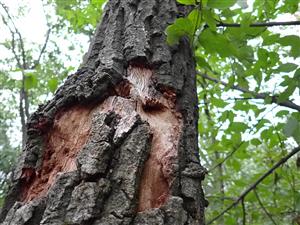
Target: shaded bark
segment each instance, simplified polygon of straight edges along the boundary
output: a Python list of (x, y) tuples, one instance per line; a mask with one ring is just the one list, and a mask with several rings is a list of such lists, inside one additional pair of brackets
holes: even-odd
[(27, 129), (27, 142), (13, 177), (13, 184), (7, 197), (0, 218), (3, 225), (66, 224), (80, 224), (84, 225), (117, 224), (204, 224), (204, 208), (206, 204), (201, 186), (205, 171), (199, 163), (197, 139), (197, 99), (195, 79), (195, 67), (188, 41), (183, 39), (178, 46), (170, 47), (166, 44), (164, 30), (184, 9), (176, 5), (175, 0), (110, 0), (104, 12), (102, 22), (97, 28), (92, 42), (80, 69), (74, 74), (69, 76), (63, 86), (59, 88), (52, 100), (41, 106), (30, 118)]

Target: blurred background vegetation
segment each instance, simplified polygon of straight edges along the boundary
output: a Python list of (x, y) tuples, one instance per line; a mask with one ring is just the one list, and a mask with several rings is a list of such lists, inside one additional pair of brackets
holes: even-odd
[[(206, 212), (207, 224), (283, 224), (300, 224), (300, 157), (299, 153), (300, 131), (300, 25), (299, 0), (178, 0), (180, 4), (191, 5), (192, 11), (187, 17), (179, 18), (166, 29), (169, 45), (176, 44), (183, 35), (189, 38), (194, 51), (198, 74), (197, 74), (199, 105), (199, 150), (201, 161), (208, 171), (204, 186), (209, 205)], [(11, 170), (24, 143), (26, 122), (31, 113), (42, 103), (50, 99), (57, 88), (69, 74), (76, 71), (82, 60), (97, 24), (100, 20), (106, 0), (0, 0), (0, 207), (8, 187)], [(278, 27), (271, 24), (275, 21), (279, 22)], [(41, 22), (36, 28), (34, 22)]]

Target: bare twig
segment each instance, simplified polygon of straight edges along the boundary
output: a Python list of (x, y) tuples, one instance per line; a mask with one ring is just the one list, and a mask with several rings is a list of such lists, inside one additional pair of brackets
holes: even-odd
[(12, 37), (11, 42), (11, 49), (15, 58), (17, 62), (17, 66), (20, 68), (22, 68), (22, 65), (19, 57), (16, 51), (16, 46), (15, 42), (16, 42), (15, 38), (15, 34), (4, 17), (5, 16), (1, 15), (2, 20), (5, 25), (6, 25), (10, 32)]
[(221, 162), (218, 163), (208, 170), (208, 174), (209, 173), (217, 168), (230, 158), (242, 145), (243, 143), (244, 145), (244, 141), (240, 142), (237, 146), (234, 146), (233, 150), (223, 158)]
[(18, 35), (20, 44), (21, 51), (22, 57), (23, 67), (21, 68), (26, 69), (26, 64), (25, 49), (23, 39), (21, 34), (17, 28), (15, 24), (13, 19), (8, 10), (8, 7), (4, 4), (1, 2), (0, 3), (1, 7), (3, 8), (8, 18), (13, 26), (14, 29), (16, 34)]
[(242, 210), (243, 213), (242, 214), (243, 217), (241, 218), (243, 218), (242, 223), (244, 225), (246, 225), (246, 212), (244, 198), (241, 200)]
[(51, 28), (49, 28), (46, 34), (46, 37), (44, 43), (42, 47), (39, 55), (37, 59), (38, 60), (35, 60), (34, 64), (31, 68), (31, 69), (35, 69), (39, 64), (42, 56), (45, 51), (46, 48), (48, 43), (51, 31)]
[(218, 215), (207, 223), (207, 225), (211, 224), (223, 216), (223, 215), (234, 207), (247, 196), (250, 192), (256, 188), (258, 184), (259, 184), (267, 177), (271, 174), (279, 167), (282, 165), (289, 159), (293, 156), (300, 151), (300, 146), (294, 148), (289, 154), (282, 158), (265, 173), (258, 179), (252, 184), (231, 204)]
[(26, 132), (26, 123), (24, 110), (23, 101), (23, 93), (21, 90), (20, 92), (19, 109), (21, 123), (22, 135), (22, 148), (26, 147), (25, 146)]
[[(267, 94), (269, 93), (257, 93), (241, 87), (236, 85), (232, 85), (231, 88), (232, 89), (240, 91), (244, 93), (246, 93), (251, 94), (254, 98), (258, 99), (262, 99), (264, 100), (268, 98), (272, 99), (271, 100), (271, 103), (273, 103), (296, 110), (300, 112), (300, 106), (296, 104), (289, 100), (285, 101), (280, 101), (278, 100), (278, 96), (272, 95), (274, 96)], [(216, 78), (211, 77), (206, 74), (198, 73), (199, 75), (205, 79), (206, 79), (218, 84), (218, 83), (224, 86), (228, 86), (228, 83), (227, 83)]]
[[(29, 103), (28, 94), (26, 90), (25, 89), (25, 70), (28, 69), (27, 67), (25, 50), (23, 38), (21, 34), (15, 25), (13, 17), (10, 14), (7, 6), (1, 2), (0, 1), (0, 5), (3, 9), (8, 19), (6, 20), (2, 14), (1, 16), (4, 23), (8, 28), (11, 34), (12, 38), (11, 43), (12, 47), (12, 51), (15, 58), (18, 66), (21, 71), (22, 75), (22, 84), (20, 89), (19, 110), (21, 122), (22, 130), (22, 147), (24, 147), (24, 145), (26, 138), (26, 121), (29, 117)], [(19, 48), (17, 49), (16, 46), (16, 41), (20, 42), (19, 43)], [(17, 41), (14, 35), (18, 35)], [(19, 51), (20, 55), (17, 54), (17, 50)]]
[[(300, 21), (289, 21), (285, 22), (259, 22), (248, 25), (251, 27), (264, 27), (281, 26), (291, 26), (300, 25)], [(235, 28), (241, 27), (241, 24), (235, 23), (225, 23), (221, 22), (215, 25), (218, 27), (237, 27)]]
[[(233, 150), (224, 157), (222, 161), (218, 163), (208, 170), (208, 174), (209, 173), (215, 169), (221, 164), (222, 164), (230, 158), (242, 145), (243, 143), (244, 145), (245, 141), (241, 141), (238, 145), (234, 146), (233, 145)], [(259, 119), (257, 123), (251, 128), (249, 132), (251, 133), (254, 129), (256, 127), (257, 127), (260, 122), (269, 112), (268, 112), (264, 114), (261, 119)], [(271, 112), (275, 107), (270, 110)]]
[[(225, 187), (224, 181), (223, 178), (223, 164), (218, 164), (219, 180), (219, 187), (220, 189), (222, 206), (224, 206)], [(212, 122), (213, 121), (211, 115), (209, 108), (209, 105), (207, 97), (207, 93), (205, 92), (203, 97), (204, 103), (204, 108), (205, 114), (207, 117), (208, 121)], [(203, 82), (199, 81), (199, 82), (201, 86), (204, 90), (206, 89), (207, 85), (206, 81), (203, 78)], [(216, 162), (217, 161), (219, 161), (220, 157), (220, 153), (217, 151), (215, 151)], [(212, 136), (212, 142), (215, 143), (216, 141), (216, 140), (215, 136)], [(224, 221), (221, 221), (220, 224), (224, 224)]]
[(267, 210), (264, 206), (262, 202), (259, 197), (258, 193), (257, 192), (255, 188), (253, 191), (260, 206), (265, 213), (273, 223), (274, 225), (278, 225), (277, 224), (273, 218), (272, 217), (272, 216)]

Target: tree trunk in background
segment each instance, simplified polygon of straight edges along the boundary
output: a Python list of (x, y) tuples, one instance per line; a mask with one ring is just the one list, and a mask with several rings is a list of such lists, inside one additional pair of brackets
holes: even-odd
[(89, 50), (81, 67), (76, 73), (68, 77), (64, 85), (57, 91), (53, 100), (42, 106), (32, 115), (27, 128), (27, 142), (13, 177), (13, 184), (7, 197), (1, 215), (1, 224), (10, 225), (47, 225), (78, 224), (83, 225), (168, 224), (173, 225), (204, 224), (204, 208), (206, 203), (201, 186), (205, 171), (199, 163), (197, 151), (197, 98), (195, 78), (195, 67), (188, 41), (182, 40), (178, 46), (172, 48), (167, 45), (164, 31), (168, 24), (172, 23), (179, 13), (184, 13), (184, 8), (179, 8), (174, 0), (111, 0), (107, 5), (101, 23), (97, 29)]

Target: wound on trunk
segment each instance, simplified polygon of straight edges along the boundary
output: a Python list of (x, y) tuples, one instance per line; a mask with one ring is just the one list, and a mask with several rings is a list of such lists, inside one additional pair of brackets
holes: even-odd
[(175, 109), (175, 93), (169, 90), (162, 94), (155, 89), (151, 69), (136, 67), (128, 67), (128, 76), (127, 78), (131, 86), (130, 94), (132, 98), (136, 97), (137, 105), (137, 112), (143, 120), (145, 120), (149, 123), (153, 136), (151, 146), (150, 156), (149, 157), (145, 164), (141, 179), (139, 194), (139, 200), (138, 211), (143, 211), (147, 209), (159, 207), (165, 203), (169, 196), (170, 188), (173, 182), (176, 162), (180, 131), (181, 127), (181, 115)]
[(57, 114), (52, 127), (44, 136), (44, 143), (45, 149), (41, 168), (37, 171), (23, 171), (24, 182), (22, 194), (22, 200), (26, 202), (45, 195), (53, 183), (57, 174), (77, 170), (75, 161), (78, 153), (83, 147), (88, 140), (91, 127), (92, 116), (95, 111), (105, 112), (112, 111), (119, 115), (120, 119), (115, 135), (117, 136), (126, 131), (134, 116), (139, 115), (143, 120), (147, 121), (151, 129), (152, 135), (151, 149), (149, 157), (144, 166), (140, 182), (139, 193), (138, 211), (143, 211), (147, 209), (160, 207), (166, 202), (170, 194), (170, 189), (173, 182), (177, 163), (177, 154), (182, 121), (181, 114), (175, 110), (176, 95), (173, 91), (166, 88), (161, 92), (157, 91), (154, 86), (154, 81), (152, 69), (142, 67), (140, 66), (130, 66), (127, 70), (127, 77), (115, 87), (115, 96), (110, 96), (101, 103), (91, 106), (74, 106)]
[(57, 174), (76, 170), (75, 158), (80, 149), (81, 149), (87, 140), (91, 125), (91, 120), (93, 108), (89, 106), (88, 107), (80, 106), (75, 106), (65, 111), (62, 111), (56, 115), (53, 126), (44, 136), (44, 151), (42, 164), (40, 169), (36, 171), (31, 171), (30, 176), (28, 173), (28, 169), (23, 170), (22, 177), (26, 178), (22, 188), (22, 201), (27, 202), (37, 197), (40, 197), (45, 195), (53, 183)]

